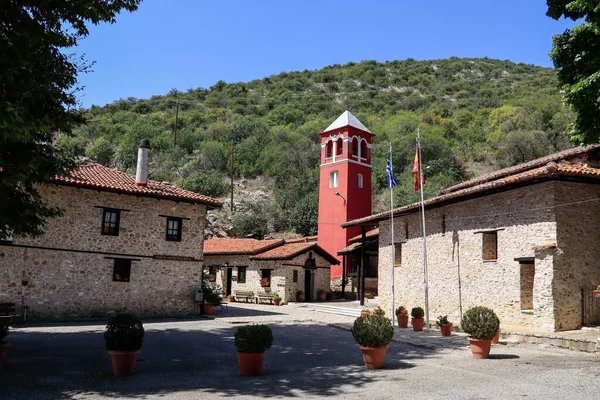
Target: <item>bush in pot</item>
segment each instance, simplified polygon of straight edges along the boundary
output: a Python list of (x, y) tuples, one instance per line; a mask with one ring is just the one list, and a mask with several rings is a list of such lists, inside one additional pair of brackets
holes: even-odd
[(399, 306), (395, 311), (396, 316), (398, 320), (398, 324), (400, 328), (407, 328), (408, 326), (408, 321), (409, 319), (408, 314), (408, 310), (403, 306)]
[(469, 334), (468, 339), (471, 345), (471, 349), (473, 354), (473, 358), (480, 359), (488, 358), (490, 350), (492, 338), (495, 336), (499, 329), (499, 319), (493, 310), (487, 307), (477, 306), (469, 309), (465, 312), (461, 320), (461, 327), (463, 331)]
[(441, 328), (440, 329), (442, 336), (451, 336), (452, 330), (452, 322), (449, 321), (447, 315), (439, 315), (437, 318), (436, 325)]
[(3, 340), (8, 335), (9, 331), (9, 327), (7, 326), (0, 326), (0, 366), (2, 366), (6, 357), (7, 352), (10, 347), (10, 343)]
[(282, 299), (278, 294), (275, 294), (272, 299), (275, 306), (279, 306)]
[(393, 328), (390, 319), (378, 314), (371, 314), (365, 317), (360, 317), (355, 320), (352, 330), (352, 334), (354, 338), (359, 345), (367, 368), (372, 369), (382, 368), (385, 361), (387, 347), (393, 336)]
[(234, 335), (234, 344), (238, 352), (237, 359), (241, 374), (245, 376), (256, 376), (260, 375), (261, 369), (264, 362), (264, 355), (265, 351), (271, 348), (273, 341), (273, 336), (271, 328), (265, 325), (248, 325), (246, 326), (238, 327)]
[(132, 314), (126, 313), (121, 313), (111, 318), (108, 322), (104, 336), (106, 347), (111, 358), (114, 374), (118, 376), (123, 375), (130, 375), (134, 373), (136, 360), (142, 345), (143, 338), (145, 333), (142, 322)]
[(415, 331), (421, 331), (423, 330), (424, 318), (424, 312), (423, 308), (419, 307), (414, 307), (411, 311), (412, 323), (414, 332)]

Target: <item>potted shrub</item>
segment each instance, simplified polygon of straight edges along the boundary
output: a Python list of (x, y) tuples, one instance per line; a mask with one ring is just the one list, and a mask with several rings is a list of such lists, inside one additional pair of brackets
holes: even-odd
[(318, 301), (325, 301), (326, 299), (326, 291), (322, 289), (319, 289), (317, 292), (317, 297)]
[(230, 303), (235, 301), (235, 297), (233, 295), (229, 295), (228, 297), (227, 295), (227, 302), (229, 302)]
[(304, 302), (305, 300), (305, 295), (303, 291), (302, 290), (298, 290), (296, 293), (296, 301), (299, 302)]
[(485, 307), (478, 306), (469, 309), (465, 312), (461, 320), (461, 326), (464, 331), (469, 334), (468, 339), (471, 345), (471, 349), (473, 354), (473, 358), (478, 359), (483, 359), (488, 358), (492, 339), (499, 330), (499, 319), (492, 309)]
[(6, 355), (10, 347), (10, 343), (3, 340), (8, 335), (9, 331), (9, 327), (7, 326), (0, 326), (0, 366), (2, 366), (6, 357)]
[(419, 307), (414, 307), (411, 311), (411, 315), (412, 319), (411, 321), (413, 328), (414, 331), (423, 331), (424, 319), (424, 312), (423, 308)]
[(400, 328), (408, 328), (408, 319), (409, 321), (408, 310), (403, 306), (401, 306), (396, 309), (395, 313), (397, 317), (398, 321), (398, 324)]
[(275, 306), (279, 306), (282, 299), (278, 294), (275, 294), (272, 299)]
[(272, 329), (265, 325), (248, 325), (246, 326), (238, 327), (234, 335), (234, 344), (237, 350), (237, 361), (240, 369), (240, 373), (245, 376), (256, 376), (260, 375), (262, 366), (264, 362), (264, 353), (272, 346), (273, 340)]
[(111, 358), (114, 375), (118, 376), (125, 375), (132, 375), (135, 370), (135, 365), (137, 357), (141, 348), (144, 335), (144, 329), (141, 321), (132, 314), (126, 313), (121, 313), (111, 318), (108, 322), (104, 335), (106, 347)]
[(365, 364), (368, 369), (378, 369), (383, 367), (385, 360), (387, 347), (393, 336), (393, 328), (390, 319), (380, 315), (375, 314), (371, 314), (366, 317), (360, 317), (355, 320), (352, 330), (352, 334), (354, 338), (359, 345), (362, 352)]
[(452, 324), (448, 319), (447, 315), (439, 315), (437, 318), (436, 325), (441, 328), (440, 329), (442, 336), (451, 336), (452, 332)]
[(215, 306), (219, 306), (222, 302), (221, 289), (218, 287), (214, 287), (210, 286), (204, 289), (203, 288), (204, 294), (204, 314), (210, 315), (213, 314)]

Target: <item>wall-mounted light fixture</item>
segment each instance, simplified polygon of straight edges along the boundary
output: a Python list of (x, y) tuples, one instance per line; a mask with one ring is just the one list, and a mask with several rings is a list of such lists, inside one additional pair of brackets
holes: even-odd
[(343, 204), (345, 207), (346, 203), (346, 199), (337, 191), (336, 190), (335, 195), (342, 198), (343, 200)]

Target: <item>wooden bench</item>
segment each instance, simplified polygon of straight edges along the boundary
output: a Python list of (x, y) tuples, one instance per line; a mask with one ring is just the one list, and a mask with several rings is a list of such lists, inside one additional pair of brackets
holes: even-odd
[(16, 308), (15, 303), (0, 303), (0, 326), (12, 326), (14, 321), (13, 318), (17, 316), (16, 313)]
[(235, 291), (235, 297), (236, 301), (239, 301), (243, 298), (245, 298), (247, 302), (251, 300), (254, 301), (255, 297), (255, 293), (252, 291)]
[(259, 303), (264, 300), (268, 300), (270, 304), (272, 304), (274, 295), (269, 293), (258, 293), (256, 296), (256, 302)]

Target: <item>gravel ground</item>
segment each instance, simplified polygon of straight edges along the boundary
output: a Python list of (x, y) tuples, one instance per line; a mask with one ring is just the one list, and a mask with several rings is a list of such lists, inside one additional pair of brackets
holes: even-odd
[[(289, 305), (281, 307), (236, 304), (212, 318), (202, 318), (187, 320), (145, 320), (146, 336), (138, 361), (136, 376), (114, 378), (102, 338), (104, 323), (35, 326), (15, 329), (8, 338), (12, 344), (5, 366), (0, 371), (0, 399), (95, 399), (118, 398), (207, 399), (228, 397), (247, 399), (271, 397), (395, 399), (401, 397), (435, 399), (497, 399), (516, 398), (541, 399), (584, 399), (597, 397), (600, 374), (600, 355), (542, 346), (505, 342), (493, 347), (490, 360), (472, 360), (464, 335), (441, 338), (438, 332), (420, 333), (398, 329), (388, 349), (385, 368), (377, 371), (365, 370), (360, 352), (349, 331), (353, 318), (310, 311), (310, 306)], [(262, 377), (243, 377), (238, 374), (233, 338), (235, 327), (249, 322), (270, 324), (276, 341), (267, 353)]]

